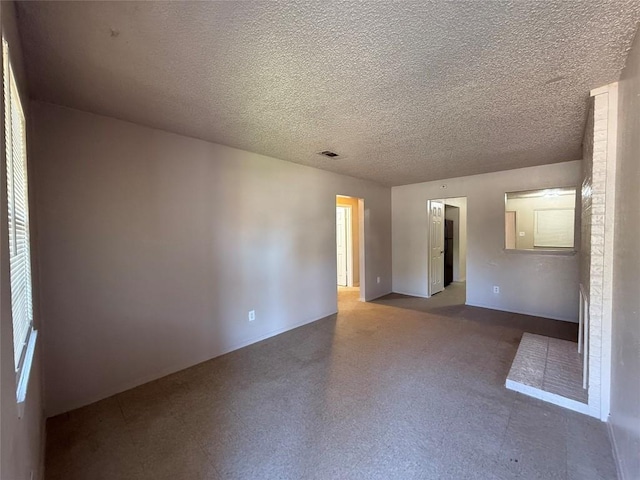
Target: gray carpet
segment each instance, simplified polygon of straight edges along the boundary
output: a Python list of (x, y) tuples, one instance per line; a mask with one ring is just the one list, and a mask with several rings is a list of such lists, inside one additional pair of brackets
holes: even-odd
[(503, 327), (520, 335), (525, 331), (541, 335), (577, 342), (578, 334), (578, 323), (557, 321), (533, 316), (517, 314), (496, 310), (469, 306), (465, 305), (466, 293), (466, 286), (464, 282), (455, 282), (446, 287), (444, 291), (437, 294), (428, 299), (393, 293), (373, 302), (377, 304), (416, 311), (444, 317), (449, 317), (483, 324), (488, 326)]
[(495, 311), (466, 310), (461, 316), (428, 312), (427, 301), (390, 296), (373, 303), (357, 302), (357, 291), (340, 292), (340, 314), (297, 329), (48, 421), (46, 479), (253, 479), (465, 479), (543, 479), (582, 480), (615, 478), (615, 470), (604, 423), (506, 390), (504, 382), (525, 326), (563, 333), (566, 327), (551, 321), (506, 314), (495, 321)]

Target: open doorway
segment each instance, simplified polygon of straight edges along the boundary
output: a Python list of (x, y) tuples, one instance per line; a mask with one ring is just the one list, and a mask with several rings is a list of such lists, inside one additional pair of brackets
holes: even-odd
[(429, 297), (439, 294), (442, 300), (447, 296), (447, 303), (456, 304), (466, 304), (466, 265), (467, 243), (467, 197), (456, 197), (444, 199), (428, 200), (429, 224), (429, 249), (428, 270), (429, 274), (428, 283), (429, 287), (427, 293)]
[(336, 257), (337, 275), (336, 282), (338, 290), (338, 308), (343, 301), (362, 300), (364, 283), (364, 225), (363, 221), (364, 205), (364, 200), (359, 198), (341, 195), (336, 195)]

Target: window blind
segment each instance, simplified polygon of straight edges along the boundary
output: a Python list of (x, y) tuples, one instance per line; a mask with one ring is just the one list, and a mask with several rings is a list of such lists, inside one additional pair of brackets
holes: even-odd
[(6, 44), (3, 44), (3, 80), (5, 107), (5, 139), (7, 174), (8, 213), (10, 278), (12, 314), (13, 318), (14, 357), (16, 372), (20, 368), (32, 328), (33, 318), (29, 222), (25, 119), (17, 88), (7, 53)]
[(547, 209), (543, 210), (534, 210), (534, 247), (569, 248), (574, 246), (574, 209)]

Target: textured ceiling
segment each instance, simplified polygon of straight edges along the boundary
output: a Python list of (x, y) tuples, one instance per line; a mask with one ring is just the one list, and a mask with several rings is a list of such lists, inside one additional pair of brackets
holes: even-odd
[[(617, 80), (640, 16), (640, 1), (515, 0), (511, 1), (391, 2), (152, 2), (136, 3), (52, 2), (19, 4), (18, 12), (32, 98), (73, 107), (390, 185), (397, 185), (579, 159), (589, 90)], [(316, 153), (329, 148), (345, 158), (328, 159)]]

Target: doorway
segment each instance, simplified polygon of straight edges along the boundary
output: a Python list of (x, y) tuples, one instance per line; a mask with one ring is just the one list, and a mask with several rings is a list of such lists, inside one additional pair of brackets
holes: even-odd
[(352, 209), (350, 205), (336, 205), (336, 235), (337, 257), (337, 285), (342, 287), (353, 286), (353, 264), (352, 260), (353, 254), (351, 216), (352, 218)]
[(362, 300), (364, 291), (363, 287), (364, 279), (364, 225), (363, 221), (364, 213), (364, 199), (341, 195), (336, 195), (336, 281), (338, 292), (338, 304), (347, 300)]
[(467, 241), (467, 198), (462, 196), (453, 198), (429, 200), (427, 205), (429, 226), (428, 290), (427, 295), (430, 297), (437, 294), (449, 296), (452, 302), (464, 304), (466, 300), (466, 263)]

